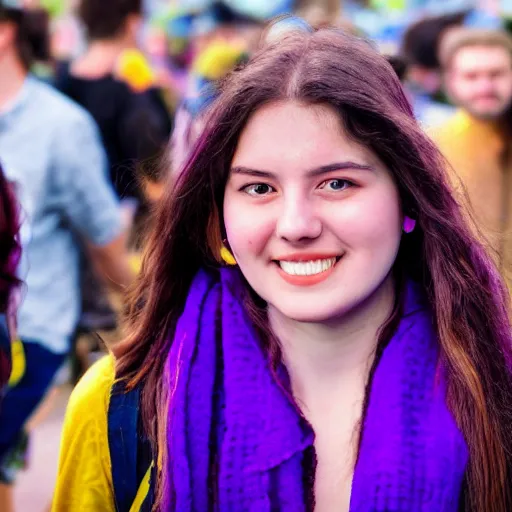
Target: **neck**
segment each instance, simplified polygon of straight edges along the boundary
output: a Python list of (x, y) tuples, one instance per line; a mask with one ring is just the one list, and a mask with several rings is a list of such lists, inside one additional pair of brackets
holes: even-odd
[(20, 92), (27, 76), (27, 71), (15, 56), (11, 55), (5, 55), (0, 62), (0, 75), (2, 78), (0, 81), (0, 112), (4, 110), (17, 96)]
[(366, 384), (373, 361), (378, 341), (379, 331), (391, 314), (394, 302), (394, 282), (390, 276), (374, 294), (354, 310), (340, 319), (329, 323), (301, 323), (284, 317), (273, 308), (269, 308), (269, 317), (271, 328), (281, 342), (284, 361), (291, 379), (293, 392), (297, 399), (308, 404), (316, 401), (320, 397), (327, 399), (350, 385), (364, 388)]
[(99, 40), (91, 42), (85, 54), (81, 57), (73, 64), (72, 69), (73, 74), (88, 78), (97, 78), (114, 72), (120, 55), (123, 51), (133, 46), (126, 39), (121, 37), (110, 40)]

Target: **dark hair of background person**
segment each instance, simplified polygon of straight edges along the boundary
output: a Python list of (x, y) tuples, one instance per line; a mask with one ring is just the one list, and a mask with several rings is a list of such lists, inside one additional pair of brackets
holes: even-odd
[(403, 82), (406, 76), (408, 67), (406, 60), (402, 57), (398, 55), (389, 55), (391, 56), (386, 56), (386, 58), (392, 67), (400, 81)]
[(16, 44), (19, 56), (25, 68), (28, 70), (34, 61), (46, 61), (50, 59), (50, 18), (48, 12), (44, 9), (11, 9), (0, 6), (0, 20), (5, 20), (10, 21), (16, 24), (17, 30)]
[(458, 26), (462, 24), (469, 11), (462, 12), (423, 19), (410, 26), (406, 31), (403, 37), (400, 53), (409, 65), (414, 65), (433, 70), (439, 69), (440, 65), (438, 57), (438, 48), (443, 32), (449, 28)]
[(0, 314), (7, 313), (13, 289), (20, 283), (16, 275), (17, 268), (21, 254), (21, 248), (19, 240), (19, 215), (18, 204), (15, 197), (12, 185), (9, 183), (0, 166)]
[(81, 0), (78, 7), (78, 14), (85, 27), (89, 40), (97, 40), (112, 39), (119, 35), (128, 16), (142, 14), (143, 10), (142, 0)]
[(233, 25), (238, 23), (261, 24), (262, 22), (256, 18), (242, 13), (233, 8), (222, 1), (215, 1), (206, 9), (214, 18), (218, 24), (222, 24)]
[[(323, 29), (313, 33), (297, 30), (261, 49), (248, 64), (227, 77), (213, 106), (205, 128), (174, 187), (167, 189), (158, 209), (155, 223), (132, 298), (126, 339), (115, 347), (117, 377), (125, 379), (128, 386), (142, 385), (141, 408), (144, 425), (156, 456), (164, 458), (163, 469), (173, 450), (166, 443), (166, 394), (164, 371), (175, 329), (192, 281), (199, 268), (217, 269), (222, 265), (219, 253), (224, 236), (222, 216), (224, 193), (237, 143), (252, 113), (275, 101), (297, 101), (307, 105), (327, 105), (335, 111), (350, 137), (374, 151), (395, 178), (404, 214), (418, 221), (416, 230), (402, 241), (394, 269), (397, 286), (397, 301), (394, 311), (381, 330), (368, 388), (384, 349), (399, 322), (406, 278), (419, 282), (427, 296), (440, 343), (440, 361), (447, 374), (447, 402), (468, 445), (470, 455), (463, 494), (465, 512), (510, 512), (512, 508), (512, 333), (510, 328), (508, 292), (490, 256), (475, 236), (451, 191), (445, 170), (447, 163), (416, 121), (393, 67), (366, 42), (337, 30)], [(265, 305), (247, 285), (245, 300), (246, 311), (259, 333), (262, 344), (276, 367), (281, 358), (279, 346), (269, 327)], [(164, 493), (158, 477), (156, 487), (157, 509)]]

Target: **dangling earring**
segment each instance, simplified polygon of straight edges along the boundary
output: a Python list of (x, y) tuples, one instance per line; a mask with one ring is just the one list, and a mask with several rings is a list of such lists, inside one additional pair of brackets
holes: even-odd
[(408, 234), (414, 231), (416, 224), (416, 220), (413, 219), (405, 215), (404, 220), (403, 227), (403, 231)]
[(226, 244), (226, 240), (224, 240), (220, 250), (220, 254), (221, 258), (225, 264), (232, 266), (238, 265), (237, 264), (236, 260), (231, 252), (227, 249)]

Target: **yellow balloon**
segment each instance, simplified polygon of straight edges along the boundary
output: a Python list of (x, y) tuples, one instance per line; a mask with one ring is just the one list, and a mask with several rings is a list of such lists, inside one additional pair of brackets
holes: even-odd
[(120, 56), (117, 63), (117, 76), (126, 82), (133, 90), (141, 92), (151, 87), (155, 84), (155, 75), (143, 53), (135, 49), (125, 50)]
[(197, 56), (192, 67), (194, 73), (210, 80), (217, 80), (223, 77), (234, 68), (244, 55), (245, 51), (245, 47), (241, 44), (228, 43), (221, 41), (214, 41), (201, 53)]

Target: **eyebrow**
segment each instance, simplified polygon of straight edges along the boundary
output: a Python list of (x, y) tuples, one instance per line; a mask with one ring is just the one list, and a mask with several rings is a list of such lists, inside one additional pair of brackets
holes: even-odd
[[(370, 171), (375, 171), (372, 166), (349, 161), (340, 162), (324, 165), (307, 171), (307, 177), (313, 177), (320, 176), (327, 173), (339, 170), (348, 169)], [(231, 168), (231, 172), (235, 174), (241, 174), (263, 178), (276, 178), (276, 175), (272, 172), (249, 168), (244, 166), (236, 166)]]

